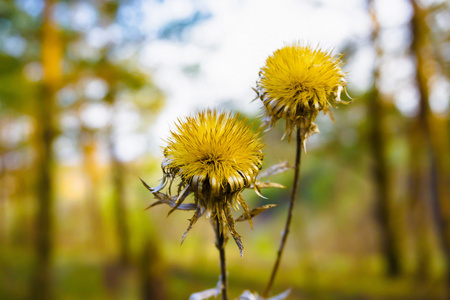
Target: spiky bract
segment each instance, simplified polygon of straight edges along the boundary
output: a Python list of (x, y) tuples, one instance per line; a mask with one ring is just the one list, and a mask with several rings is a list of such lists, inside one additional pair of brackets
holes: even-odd
[(297, 43), (293, 45), (284, 47), (276, 51), (267, 58), (265, 66), (260, 70), (260, 77), (257, 83), (256, 90), (264, 105), (264, 124), (272, 127), (278, 119), (282, 118), (286, 120), (285, 134), (289, 138), (296, 126), (300, 130), (303, 141), (310, 136), (318, 131), (317, 125), (313, 123), (320, 110), (331, 115), (329, 109), (331, 104), (341, 102), (340, 96), (341, 92), (346, 85), (345, 75), (341, 69), (341, 61), (339, 57), (319, 48), (314, 48)]
[(172, 210), (177, 208), (189, 193), (193, 193), (197, 209), (185, 234), (184, 238), (198, 218), (205, 212), (208, 217), (217, 215), (229, 229), (242, 252), (242, 246), (240, 239), (234, 228), (234, 220), (231, 214), (231, 207), (237, 209), (240, 205), (247, 213), (248, 209), (241, 193), (244, 189), (255, 185), (256, 177), (262, 166), (263, 156), (262, 151), (263, 145), (257, 131), (256, 133), (235, 115), (228, 113), (207, 110), (182, 120), (178, 120), (176, 131), (172, 131), (164, 151), (165, 158), (162, 163), (164, 175), (162, 185), (151, 190), (155, 192), (160, 190), (168, 183), (172, 184), (175, 179), (179, 179), (178, 193), (176, 205)]

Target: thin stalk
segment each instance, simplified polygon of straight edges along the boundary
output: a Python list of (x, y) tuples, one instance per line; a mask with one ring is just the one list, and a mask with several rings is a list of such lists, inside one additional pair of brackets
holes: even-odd
[(222, 300), (228, 300), (227, 289), (227, 276), (226, 269), (225, 246), (226, 240), (223, 229), (222, 231), (221, 228), (221, 224), (218, 216), (216, 214), (215, 222), (216, 246), (219, 251), (220, 256), (220, 260), (221, 278), (220, 276), (221, 284), (221, 290)]
[(295, 199), (296, 199), (299, 182), (299, 177), (301, 162), (302, 139), (301, 136), (300, 131), (297, 127), (297, 134), (296, 155), (294, 175), (293, 186), (288, 211), (288, 215), (286, 221), (285, 227), (280, 245), (277, 254), (277, 258), (272, 271), (270, 279), (263, 295), (266, 299), (269, 295), (272, 287), (278, 270), (286, 243), (290, 228), (290, 226), (294, 209)]

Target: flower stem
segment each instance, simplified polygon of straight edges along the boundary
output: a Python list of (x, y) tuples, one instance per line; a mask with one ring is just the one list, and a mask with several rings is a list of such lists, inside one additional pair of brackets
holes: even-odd
[(299, 128), (297, 128), (297, 134), (296, 155), (294, 176), (292, 192), (289, 205), (288, 211), (288, 215), (286, 221), (285, 228), (283, 232), (282, 239), (277, 253), (277, 257), (276, 261), (272, 270), (271, 276), (263, 295), (266, 299), (269, 295), (272, 287), (280, 264), (283, 253), (287, 239), (294, 209), (294, 205), (297, 193), (299, 182), (299, 177), (301, 162), (302, 141), (301, 134)]
[(224, 232), (224, 231), (221, 227), (221, 222), (217, 214), (216, 215), (215, 222), (216, 246), (219, 251), (220, 257), (220, 262), (221, 274), (220, 278), (221, 282), (221, 290), (222, 300), (228, 300), (227, 289), (227, 278), (226, 265), (225, 250), (226, 238)]

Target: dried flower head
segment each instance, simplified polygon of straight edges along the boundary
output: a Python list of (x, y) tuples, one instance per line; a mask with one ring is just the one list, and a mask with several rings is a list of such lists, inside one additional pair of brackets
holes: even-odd
[[(218, 217), (222, 224), (226, 224), (242, 253), (243, 247), (240, 238), (235, 229), (235, 222), (231, 213), (231, 207), (237, 210), (240, 205), (244, 210), (248, 220), (251, 221), (252, 216), (240, 192), (247, 188), (255, 188), (259, 195), (256, 178), (262, 166), (263, 156), (262, 150), (263, 146), (258, 132), (254, 132), (243, 121), (239, 120), (239, 115), (208, 110), (182, 120), (178, 120), (176, 131), (172, 131), (164, 152), (165, 157), (162, 163), (163, 177), (161, 185), (155, 188), (150, 188), (144, 183), (159, 201), (151, 206), (163, 203), (171, 205), (172, 209), (169, 214), (176, 209), (189, 210), (196, 210), (183, 237), (182, 242), (189, 231), (201, 215), (206, 212), (207, 217)], [(175, 179), (178, 184), (178, 195), (174, 197), (158, 192), (169, 183), (169, 190)], [(190, 193), (194, 193), (194, 201), (191, 205), (182, 203)]]
[(310, 136), (318, 132), (318, 128), (314, 121), (320, 110), (331, 117), (330, 106), (334, 103), (341, 103), (340, 94), (346, 85), (345, 76), (341, 68), (341, 61), (339, 57), (321, 49), (302, 45), (298, 43), (291, 46), (286, 46), (276, 51), (267, 58), (265, 66), (260, 71), (256, 87), (256, 91), (264, 106), (263, 123), (272, 127), (280, 117), (286, 120), (285, 134), (289, 138), (296, 126), (300, 130), (303, 142)]

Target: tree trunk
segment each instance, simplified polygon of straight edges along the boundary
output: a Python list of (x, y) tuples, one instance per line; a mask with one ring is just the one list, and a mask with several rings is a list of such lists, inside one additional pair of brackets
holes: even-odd
[(37, 204), (36, 234), (36, 264), (32, 280), (31, 299), (51, 299), (51, 267), (52, 245), (53, 212), (54, 198), (54, 184), (53, 179), (54, 171), (53, 167), (54, 159), (53, 143), (56, 135), (55, 121), (56, 105), (55, 96), (60, 82), (61, 74), (62, 46), (56, 26), (51, 20), (54, 1), (47, 0), (44, 7), (41, 37), (42, 65), (44, 73), (43, 82), (40, 97), (38, 97), (36, 121), (37, 119), (37, 147), (36, 168), (37, 172), (36, 189), (38, 205)]
[[(109, 150), (111, 162), (111, 170), (113, 190), (113, 195), (112, 193), (113, 200), (117, 237), (119, 252), (119, 264), (125, 267), (129, 265), (130, 261), (130, 247), (129, 234), (127, 220), (127, 212), (125, 200), (125, 176), (126, 168), (123, 162), (119, 158), (116, 152), (116, 143), (115, 138), (113, 135), (113, 125), (112, 123), (108, 133), (109, 137)], [(113, 110), (115, 102), (114, 95), (111, 95), (110, 103)], [(114, 111), (113, 113), (112, 120), (114, 120)]]
[(141, 287), (141, 300), (162, 300), (167, 299), (166, 290), (164, 283), (164, 272), (158, 247), (157, 241), (152, 235), (143, 236), (144, 241), (139, 263), (139, 268)]
[[(3, 146), (0, 139), (0, 244), (5, 245), (6, 241), (7, 232), (6, 213), (7, 201), (8, 197), (7, 194), (8, 190), (6, 184), (5, 176), (6, 174), (6, 170)], [(0, 128), (5, 128), (4, 121), (0, 119)], [(0, 135), (2, 132), (0, 129)]]
[(373, 176), (375, 187), (375, 208), (376, 220), (380, 229), (381, 249), (387, 264), (387, 274), (390, 276), (396, 276), (400, 274), (401, 265), (400, 258), (399, 240), (396, 234), (392, 213), (392, 180), (387, 157), (387, 138), (388, 134), (384, 119), (386, 112), (377, 85), (379, 81), (380, 73), (380, 60), (382, 55), (382, 51), (378, 44), (379, 25), (373, 7), (373, 0), (369, 0), (369, 12), (373, 21), (373, 29), (371, 37), (376, 53), (373, 77), (373, 84), (371, 93), (368, 100), (368, 115), (370, 119), (371, 129), (369, 137), (373, 160)]
[(113, 188), (114, 190), (113, 195), (115, 211), (117, 231), (118, 238), (119, 244), (119, 262), (124, 266), (128, 265), (130, 261), (129, 240), (129, 235), (127, 221), (127, 214), (125, 202), (125, 193), (124, 178), (125, 166), (118, 158), (114, 156), (112, 163)]
[(413, 120), (410, 125), (409, 140), (410, 150), (409, 157), (410, 155), (409, 165), (410, 169), (409, 192), (409, 200), (411, 215), (411, 220), (417, 256), (416, 275), (418, 280), (423, 280), (429, 277), (429, 273), (431, 269), (430, 263), (432, 259), (430, 233), (431, 227), (429, 197), (426, 187), (429, 184), (425, 175), (426, 148), (423, 143), (424, 137), (423, 133), (417, 120)]
[(431, 205), (434, 218), (436, 220), (439, 239), (443, 249), (444, 255), (447, 265), (447, 285), (450, 290), (450, 184), (450, 176), (449, 172), (450, 168), (448, 137), (445, 126), (439, 126), (437, 118), (433, 114), (430, 108), (429, 101), (429, 80), (432, 76), (434, 71), (432, 67), (434, 60), (433, 54), (428, 37), (430, 32), (426, 21), (427, 13), (416, 1), (410, 0), (414, 12), (411, 22), (412, 38), (411, 51), (416, 61), (416, 80), (420, 97), (419, 111), (417, 118), (420, 129), (425, 137), (424, 144), (426, 144), (427, 149), (430, 160), (430, 167), (429, 171), (431, 180)]
[(80, 136), (82, 147), (84, 166), (84, 171), (86, 175), (86, 179), (85, 183), (87, 187), (86, 191), (86, 206), (88, 214), (89, 230), (90, 234), (89, 239), (89, 243), (95, 246), (97, 250), (101, 251), (103, 248), (102, 220), (101, 213), (99, 206), (100, 197), (99, 196), (100, 176), (98, 164), (96, 157), (97, 149), (97, 142), (95, 138), (95, 133), (88, 129), (82, 128)]

